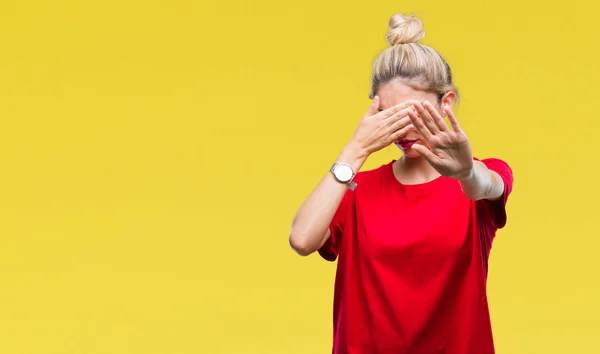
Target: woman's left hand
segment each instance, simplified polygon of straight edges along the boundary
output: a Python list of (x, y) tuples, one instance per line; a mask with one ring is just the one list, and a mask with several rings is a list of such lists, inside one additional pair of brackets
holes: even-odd
[(443, 118), (436, 110), (430, 102), (416, 102), (413, 104), (417, 113), (409, 113), (409, 117), (417, 130), (426, 141), (430, 148), (419, 144), (415, 144), (411, 147), (425, 158), (439, 173), (445, 176), (460, 179), (468, 178), (472, 175), (474, 161), (469, 141), (466, 135), (462, 130), (454, 114), (449, 106), (444, 106), (444, 112), (448, 117), (452, 127), (452, 130), (448, 128)]

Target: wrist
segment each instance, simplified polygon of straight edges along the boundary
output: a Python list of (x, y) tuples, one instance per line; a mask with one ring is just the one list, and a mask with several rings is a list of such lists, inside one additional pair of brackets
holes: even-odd
[(482, 162), (475, 162), (470, 170), (458, 179), (464, 194), (471, 200), (478, 200), (486, 197), (487, 196), (492, 185), (492, 180), (488, 169)]
[(351, 140), (344, 148), (338, 158), (337, 162), (345, 163), (350, 165), (354, 171), (354, 173), (358, 173), (358, 172), (367, 159), (369, 154), (356, 143)]
[(473, 165), (469, 170), (463, 171), (458, 175), (455, 177), (459, 182), (463, 183), (467, 183), (472, 180), (476, 177), (475, 165)]

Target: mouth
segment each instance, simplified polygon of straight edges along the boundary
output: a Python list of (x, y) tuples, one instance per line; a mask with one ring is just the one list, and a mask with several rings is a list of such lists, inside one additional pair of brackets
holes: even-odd
[(403, 150), (406, 150), (411, 148), (413, 144), (417, 142), (417, 140), (402, 139), (395, 142), (395, 144)]

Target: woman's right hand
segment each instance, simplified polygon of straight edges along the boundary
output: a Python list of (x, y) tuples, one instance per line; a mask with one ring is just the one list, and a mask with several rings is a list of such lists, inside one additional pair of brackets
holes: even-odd
[(417, 113), (411, 101), (401, 103), (378, 113), (380, 101), (379, 97), (375, 96), (372, 104), (359, 124), (352, 138), (352, 145), (358, 146), (367, 156), (386, 147), (405, 136), (408, 132), (414, 129), (408, 114), (411, 111)]

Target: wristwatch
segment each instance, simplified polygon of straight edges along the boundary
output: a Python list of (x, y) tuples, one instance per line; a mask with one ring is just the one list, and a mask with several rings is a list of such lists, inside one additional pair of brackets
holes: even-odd
[(350, 190), (354, 190), (357, 185), (353, 180), (356, 175), (353, 170), (351, 166), (345, 163), (335, 162), (330, 170), (336, 180), (341, 183), (346, 184)]

